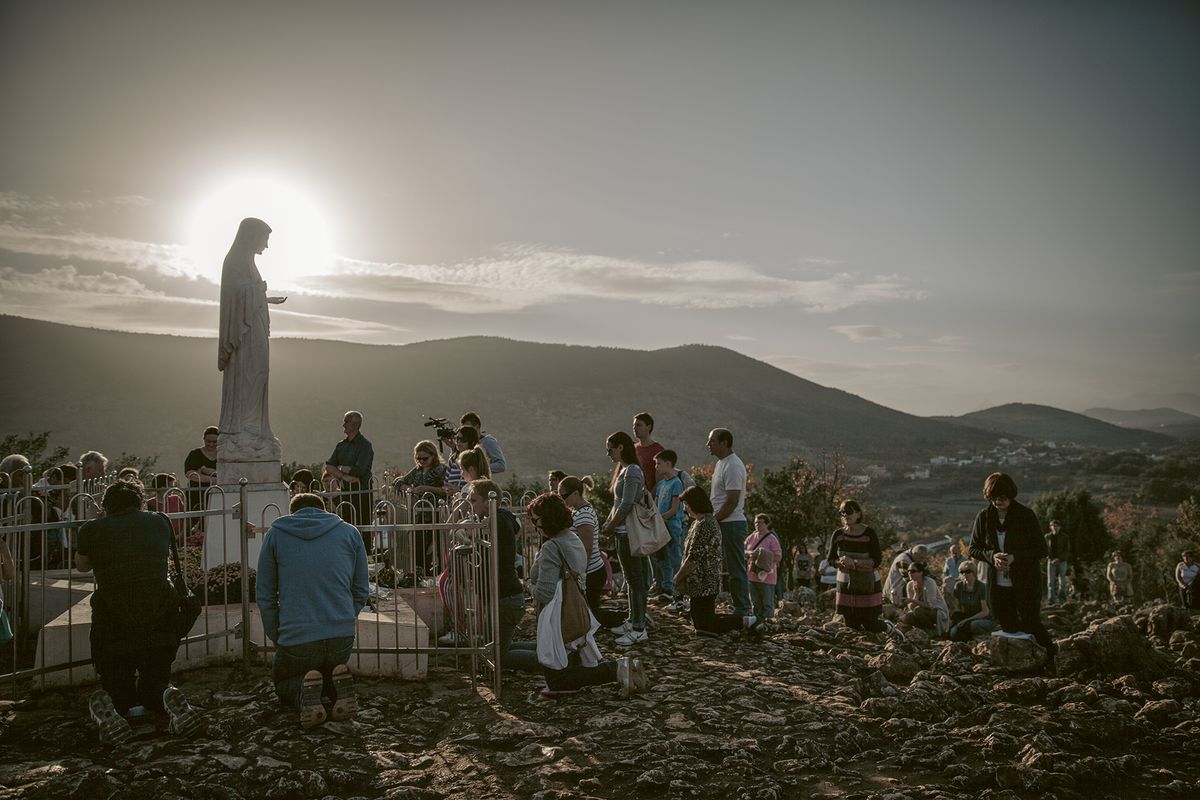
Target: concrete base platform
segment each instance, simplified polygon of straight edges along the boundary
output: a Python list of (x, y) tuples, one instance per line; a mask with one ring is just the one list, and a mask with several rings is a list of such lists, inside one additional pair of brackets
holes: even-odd
[[(209, 509), (225, 511), (224, 525), (215, 517), (207, 518), (206, 533), (201, 566), (206, 570), (227, 563), (241, 563), (240, 531), (242, 523), (247, 521), (255, 527), (268, 527), (277, 518), (288, 513), (289, 495), (282, 483), (265, 484), (252, 484), (248, 486), (247, 501), (249, 509), (239, 509), (240, 519), (231, 518), (235, 505), (240, 504), (240, 487), (236, 485), (222, 485), (223, 492), (213, 492), (209, 497)], [(248, 547), (249, 563), (256, 566), (265, 533), (257, 533), (249, 539)]]
[[(181, 670), (237, 660), (242, 657), (241, 620), (241, 605), (205, 606), (188, 637), (196, 640), (181, 644), (172, 669)], [(90, 659), (91, 600), (89, 595), (44, 626), (39, 633), (34, 668), (51, 667)], [(406, 602), (400, 602), (396, 606), (386, 605), (377, 613), (368, 609), (359, 615), (356, 625), (356, 648), (429, 647), (429, 630)], [(406, 653), (402, 654), (355, 654), (351, 656), (350, 669), (363, 674), (392, 676), (408, 679), (422, 679), (427, 673), (428, 658), (425, 654)], [(98, 680), (93, 667), (89, 664), (46, 673), (39, 678), (43, 686), (77, 685)], [(261, 616), (255, 604), (250, 609), (250, 641), (261, 647), (265, 641)]]

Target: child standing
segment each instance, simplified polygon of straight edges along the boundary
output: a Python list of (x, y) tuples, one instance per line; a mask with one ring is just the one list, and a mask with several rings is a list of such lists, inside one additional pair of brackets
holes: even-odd
[[(682, 482), (676, 473), (675, 466), (678, 457), (673, 450), (664, 450), (654, 456), (654, 460), (657, 482), (655, 490), (658, 510), (667, 526), (670, 536), (670, 541), (666, 548), (661, 586), (663, 594), (668, 596), (674, 607), (679, 602), (681, 595), (675, 583), (674, 577), (682, 562), (684, 533), (683, 526), (684, 508), (679, 499), (684, 490)], [(669, 607), (671, 611), (678, 609)]]
[(769, 620), (773, 618), (775, 607), (775, 590), (777, 579), (777, 567), (782, 557), (782, 548), (778, 537), (770, 528), (770, 517), (765, 514), (759, 514), (754, 517), (755, 531), (747, 537), (745, 544), (746, 563), (754, 615), (761, 619)]

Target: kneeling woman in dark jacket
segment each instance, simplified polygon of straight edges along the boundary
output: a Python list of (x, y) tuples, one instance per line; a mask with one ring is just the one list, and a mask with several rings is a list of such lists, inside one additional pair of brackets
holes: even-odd
[(90, 639), (93, 663), (103, 688), (90, 698), (89, 707), (103, 740), (115, 743), (128, 738), (133, 733), (125, 717), (136, 704), (153, 713), (167, 712), (171, 715), (170, 731), (185, 735), (196, 732), (202, 720), (177, 688), (169, 687), (170, 669), (181, 639), (175, 631), (178, 597), (168, 577), (168, 561), (172, 527), (164, 516), (143, 510), (144, 492), (141, 483), (120, 480), (107, 488), (103, 498), (105, 516), (82, 525), (79, 533), (75, 559), (77, 570), (95, 572), (96, 589), (91, 598), (92, 616)]

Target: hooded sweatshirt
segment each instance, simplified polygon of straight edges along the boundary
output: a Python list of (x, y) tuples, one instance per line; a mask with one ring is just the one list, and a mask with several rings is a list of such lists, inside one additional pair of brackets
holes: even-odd
[(362, 538), (357, 529), (330, 513), (314, 508), (303, 508), (294, 513), (276, 519), (266, 535), (258, 563), (256, 595), (266, 635), (279, 646), (291, 646), (338, 637), (354, 637), (357, 614), (367, 601), (369, 592), (366, 554)]

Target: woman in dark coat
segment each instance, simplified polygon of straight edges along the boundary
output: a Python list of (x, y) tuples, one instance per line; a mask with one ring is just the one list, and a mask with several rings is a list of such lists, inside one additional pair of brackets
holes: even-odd
[(80, 527), (75, 558), (77, 570), (95, 573), (96, 589), (92, 596), (91, 657), (103, 688), (89, 697), (89, 709), (104, 741), (116, 744), (133, 735), (126, 717), (134, 706), (142, 706), (146, 712), (170, 715), (170, 732), (189, 736), (199, 730), (201, 719), (179, 690), (169, 684), (170, 669), (181, 639), (175, 627), (178, 596), (168, 577), (168, 560), (173, 532), (167, 517), (143, 510), (144, 490), (140, 483), (120, 480), (106, 488), (102, 503), (105, 515)]
[(985, 481), (983, 493), (989, 505), (977, 515), (973, 528), (970, 549), (970, 556), (993, 567), (989, 572), (989, 586), (992, 609), (1003, 631), (1010, 633), (1022, 632), (1031, 634), (1047, 651), (1048, 662), (1052, 663), (1057, 647), (1040, 619), (1040, 563), (1048, 553), (1039, 521), (1032, 510), (1016, 501), (1018, 490), (1012, 478), (1005, 473), (992, 473)]

